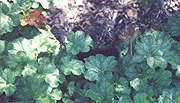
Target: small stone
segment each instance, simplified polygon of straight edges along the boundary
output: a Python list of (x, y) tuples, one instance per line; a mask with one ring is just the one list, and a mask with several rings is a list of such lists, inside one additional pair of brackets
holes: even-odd
[(127, 9), (125, 10), (128, 16), (128, 17), (133, 18), (137, 18), (138, 14), (138, 12), (134, 10), (130, 9)]
[(125, 5), (129, 5), (128, 4), (136, 1), (137, 0), (124, 0), (123, 4)]

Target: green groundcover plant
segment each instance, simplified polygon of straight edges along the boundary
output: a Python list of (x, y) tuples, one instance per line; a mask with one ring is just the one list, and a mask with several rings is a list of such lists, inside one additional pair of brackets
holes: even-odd
[[(62, 102), (67, 103), (80, 102), (87, 103), (91, 102), (110, 103), (142, 103), (146, 102), (148, 103), (152, 102), (165, 103), (180, 103), (180, 41), (174, 39), (174, 37), (179, 38), (177, 26), (179, 22), (179, 15), (171, 17), (164, 27), (162, 32), (152, 29), (142, 34), (138, 31), (128, 40), (121, 39), (115, 42), (110, 48), (116, 48), (119, 53), (119, 57), (111, 56), (106, 56), (102, 54), (94, 54), (82, 59), (78, 59), (78, 53), (85, 53), (97, 47), (93, 42), (90, 36), (86, 35), (83, 31), (72, 32), (66, 37), (67, 42), (66, 46), (62, 46), (50, 31), (50, 27), (46, 26), (49, 31), (27, 25), (25, 26), (20, 26), (20, 14), (26, 10), (35, 8), (44, 12), (49, 9), (52, 2), (48, 1), (48, 0), (41, 2), (41, 0), (10, 0), (8, 1), (4, 0), (0, 2), (2, 10), (0, 11), (1, 15), (1, 20), (5, 20), (7, 22), (1, 22), (0, 35), (0, 102), (14, 102), (53, 103)], [(165, 30), (170, 24), (171, 28)], [(170, 21), (175, 20), (171, 25)], [(130, 51), (130, 43), (132, 47)]]

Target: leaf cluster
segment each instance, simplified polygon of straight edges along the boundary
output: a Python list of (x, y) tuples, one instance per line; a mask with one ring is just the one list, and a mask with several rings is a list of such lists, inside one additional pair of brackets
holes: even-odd
[[(24, 17), (27, 13), (29, 11), (25, 11), (27, 10), (31, 11), (32, 14), (32, 10), (30, 9), (39, 9), (34, 11), (40, 12), (37, 10), (39, 10), (43, 11), (43, 15), (38, 16), (38, 18), (33, 18), (32, 22), (31, 22), (28, 20), (21, 20), (21, 22), (28, 23), (32, 24), (38, 28), (40, 27), (38, 26), (43, 26), (40, 28), (47, 29), (44, 23), (42, 23), (42, 22), (44, 18), (45, 13), (46, 15), (46, 10), (49, 9), (55, 4), (59, 4), (59, 1), (57, 0), (25, 0), (1, 0), (0, 5), (1, 10), (0, 11), (0, 21), (1, 19), (0, 26), (0, 36), (6, 33), (12, 32), (14, 29), (14, 27), (18, 26), (20, 23), (21, 16), (20, 16), (23, 12), (25, 13), (23, 17), (22, 18), (26, 19), (28, 18)], [(41, 23), (41, 25), (39, 24), (37, 23)], [(33, 22), (35, 22), (36, 20), (36, 23)], [(33, 20), (35, 19), (35, 21)], [(23, 25), (25, 25), (24, 23)]]
[[(121, 40), (116, 41), (113, 45), (119, 53), (119, 57), (111, 56), (106, 56), (102, 54), (97, 54), (84, 58), (84, 61), (78, 59), (78, 54), (81, 52), (86, 53), (96, 48), (91, 37), (80, 31), (70, 33), (66, 38), (67, 42), (66, 46), (62, 46), (51, 32), (40, 29), (30, 26), (20, 26), (20, 20), (12, 31), (1, 30), (3, 35), (0, 39), (0, 98), (1, 102), (46, 102), (50, 103), (65, 102), (63, 103), (72, 102), (106, 102), (111, 103), (128, 102), (135, 102), (139, 103), (150, 102), (166, 103), (167, 102), (179, 103), (180, 101), (180, 49), (180, 43), (172, 38), (170, 33), (162, 28), (163, 31), (158, 31), (151, 29), (151, 31), (146, 32), (142, 35), (133, 34), (129, 41)], [(0, 4), (4, 7), (2, 11), (5, 18), (10, 18), (10, 14), (19, 14), (19, 12), (11, 12), (13, 9), (12, 5), (19, 5), (22, 11), (23, 12), (29, 9), (29, 5), (20, 4), (27, 1), (11, 0), (14, 2), (4, 2)], [(130, 55), (129, 50), (130, 43), (132, 43), (132, 55)], [(7, 21), (4, 26), (11, 28)], [(12, 19), (8, 19), (9, 23), (13, 23)], [(33, 1), (38, 2), (43, 3), (40, 1)], [(50, 4), (49, 0), (47, 4)], [(37, 11), (37, 13), (41, 13)]]
[(176, 15), (174, 15), (170, 17), (169, 18), (167, 22), (161, 23), (156, 23), (155, 25), (159, 26), (159, 28), (160, 26), (162, 30), (168, 32), (172, 37), (176, 37), (180, 36), (180, 30), (179, 32), (180, 28), (179, 26), (180, 22), (180, 14)]

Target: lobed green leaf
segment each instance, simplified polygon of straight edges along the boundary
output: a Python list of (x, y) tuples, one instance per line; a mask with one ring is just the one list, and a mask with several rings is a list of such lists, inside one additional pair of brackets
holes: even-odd
[(167, 102), (172, 103), (179, 103), (180, 101), (180, 92), (177, 88), (173, 88), (171, 89), (164, 89), (162, 95), (160, 95), (158, 99), (158, 103), (163, 103)]
[(146, 60), (148, 65), (152, 68), (156, 68), (158, 66), (162, 68), (166, 68), (167, 67), (167, 63), (168, 63), (166, 55), (170, 56), (173, 54), (170, 52), (168, 52), (171, 47), (171, 45), (168, 41), (168, 38), (170, 37), (165, 37), (165, 33), (164, 32), (154, 31), (149, 31), (144, 38), (142, 38), (141, 42), (140, 42), (135, 45), (135, 50), (138, 52), (135, 52), (134, 57), (135, 55), (135, 59), (137, 62), (141, 62)]
[(144, 80), (137, 78), (135, 79), (131, 81), (130, 80), (130, 85), (139, 93), (144, 93), (148, 94), (148, 99), (152, 99), (152, 98), (154, 94), (154, 92), (152, 88), (148, 83), (147, 80)]
[(62, 96), (62, 91), (59, 89), (53, 89), (53, 91), (50, 95), (54, 97), (55, 97), (56, 100), (61, 100)]
[(86, 91), (88, 92), (85, 93), (85, 96), (92, 98), (91, 99), (96, 101), (97, 102), (111, 102), (113, 97), (114, 97), (114, 93), (112, 92), (114, 92), (114, 88), (112, 84), (108, 82), (102, 82), (100, 85), (96, 84), (95, 85), (91, 85), (90, 89)]
[(141, 62), (143, 63), (137, 64), (135, 67), (131, 67), (127, 68), (125, 72), (126, 76), (130, 77), (128, 79), (128, 80), (132, 80), (136, 78), (144, 79), (148, 79), (152, 78), (155, 74), (155, 70), (150, 68), (149, 67), (145, 62)]
[(26, 64), (27, 65), (28, 62), (31, 62), (36, 60), (32, 58), (27, 55), (28, 54), (22, 51), (20, 51), (15, 54), (11, 54), (7, 56), (5, 64), (6, 64), (6, 66), (11, 68), (12, 70), (21, 69), (21, 72), (23, 68)]
[(170, 30), (168, 31), (171, 35), (172, 36), (176, 36), (177, 38), (180, 34), (180, 26), (179, 28), (180, 23), (180, 19), (178, 15), (175, 15), (171, 16), (168, 20), (167, 26), (170, 27), (168, 29)]
[(10, 69), (6, 68), (8, 69), (6, 69), (3, 71), (1, 72), (3, 73), (0, 73), (1, 74), (0, 77), (0, 96), (4, 91), (5, 93), (5, 95), (8, 96), (12, 96), (17, 89), (15, 85), (14, 86), (15, 78), (15, 77), (13, 73)]
[(7, 42), (3, 40), (0, 40), (0, 54), (3, 54), (5, 51), (7, 47)]
[(76, 33), (71, 32), (67, 37), (68, 43), (66, 45), (66, 49), (67, 47), (66, 52), (68, 53), (72, 53), (73, 55), (77, 55), (80, 51), (83, 52), (88, 52), (90, 49), (89, 45), (90, 46), (92, 47), (93, 45), (93, 41), (89, 35), (86, 35), (85, 37), (85, 33), (81, 31), (77, 31)]
[(151, 86), (154, 92), (154, 96), (157, 97), (159, 96), (157, 95), (160, 95), (165, 88), (168, 88), (171, 83), (172, 80), (170, 79), (172, 75), (172, 73), (170, 71), (162, 69), (159, 69), (156, 73), (153, 78), (153, 83), (152, 81)]
[(127, 78), (121, 77), (120, 77), (116, 83), (117, 83), (115, 89), (116, 93), (117, 91), (119, 95), (117, 96), (121, 97), (123, 95), (129, 95), (131, 92), (131, 88), (129, 86), (129, 82), (125, 79)]
[(147, 98), (148, 94), (144, 93), (138, 93), (133, 97), (134, 101), (134, 102), (141, 103), (141, 102), (144, 103), (149, 103), (149, 99), (148, 101)]
[(21, 9), (21, 13), (23, 11), (25, 11), (30, 8), (32, 4), (31, 4), (30, 0), (10, 0), (13, 1), (15, 3), (17, 3)]
[(9, 16), (5, 15), (4, 14), (0, 12), (0, 16), (1, 14), (0, 19), (0, 20), (4, 22), (1, 22), (0, 27), (0, 35), (3, 35), (5, 33), (10, 32), (14, 29), (13, 26), (13, 21)]
[[(49, 85), (42, 81), (42, 79), (38, 78), (37, 79), (38, 75), (34, 76), (36, 75), (33, 76), (29, 76), (28, 78), (19, 78), (18, 81), (18, 85), (17, 83), (18, 88), (14, 95), (13, 96), (23, 102), (34, 102), (38, 100), (39, 100), (40, 96), (42, 98), (46, 97), (47, 94), (51, 94), (49, 93), (53, 90), (52, 89)], [(30, 86), (31, 85), (33, 86)]]
[(71, 73), (71, 72), (75, 75), (81, 75), (82, 72), (84, 75), (85, 68), (84, 67), (84, 63), (81, 61), (73, 59), (70, 59), (70, 56), (66, 56), (61, 58), (61, 62), (64, 64), (60, 66), (60, 70), (62, 70), (65, 75), (70, 75)]
[(101, 54), (97, 54), (96, 56), (91, 56), (87, 58), (85, 58), (85, 67), (89, 70), (86, 70), (84, 76), (85, 78), (91, 80), (89, 81), (100, 80), (104, 80), (101, 78), (105, 78), (108, 74), (108, 77), (111, 77), (112, 76), (112, 72), (110, 71), (115, 67), (113, 66), (117, 65), (117, 61), (113, 59), (115, 59), (115, 57), (113, 56), (105, 57), (105, 56)]
[(38, 70), (38, 73), (42, 75), (52, 74), (57, 75), (59, 75), (59, 71), (54, 64), (50, 62), (50, 59), (46, 57), (41, 57), (43, 58), (39, 58), (38, 61), (38, 62), (40, 65), (37, 70)]

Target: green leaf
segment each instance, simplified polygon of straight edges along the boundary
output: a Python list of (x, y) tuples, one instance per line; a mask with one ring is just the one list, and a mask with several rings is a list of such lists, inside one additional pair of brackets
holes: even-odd
[(9, 48), (8, 53), (11, 54), (15, 54), (19, 51), (23, 51), (27, 53), (31, 58), (35, 58), (35, 53), (34, 49), (35, 49), (34, 45), (32, 45), (31, 41), (27, 39), (23, 38), (19, 38), (9, 43), (13, 45), (12, 48)]
[(7, 15), (12, 19), (13, 25), (14, 26), (18, 26), (20, 22), (20, 15), (18, 14), (9, 14), (11, 15)]
[(43, 7), (45, 9), (49, 9), (53, 6), (52, 1), (53, 0), (42, 0), (44, 1), (40, 0), (36, 0), (37, 2), (41, 2), (40, 3)]
[(179, 19), (178, 15), (175, 15), (171, 16), (168, 20), (168, 24), (167, 24), (169, 28), (168, 27), (169, 31), (168, 31), (171, 35), (172, 36), (176, 36), (177, 38), (180, 34), (180, 26), (179, 28), (180, 22), (180, 17)]
[(174, 55), (169, 58), (168, 61), (171, 65), (171, 68), (175, 70), (177, 69), (176, 74), (179, 78), (180, 76), (180, 59), (179, 61), (180, 55), (180, 43), (175, 41), (172, 43), (172, 50), (174, 53)]
[(21, 51), (17, 52), (16, 55), (14, 54), (7, 55), (9, 56), (6, 58), (6, 65), (12, 69), (14, 69), (21, 68), (21, 69), (26, 65), (27, 65), (28, 62), (35, 61), (35, 59), (31, 59), (25, 52)]
[(119, 52), (121, 57), (123, 57), (123, 55), (126, 55), (128, 51), (129, 47), (127, 46), (129, 46), (129, 42), (125, 40), (121, 39), (119, 41), (115, 41), (114, 46), (118, 51)]
[(139, 103), (149, 103), (149, 101), (147, 99), (148, 94), (144, 93), (137, 93), (134, 97), (133, 95), (134, 102)]
[(19, 38), (11, 42), (12, 46), (13, 47), (8, 50), (8, 52), (11, 54), (15, 54), (19, 51), (24, 51), (32, 58), (36, 58), (38, 53), (45, 52), (52, 53), (52, 60), (53, 62), (55, 58), (59, 51), (59, 47), (60, 45), (58, 41), (54, 39), (51, 39), (55, 37), (54, 36), (52, 33), (48, 32), (44, 31), (46, 32), (40, 31), (43, 33), (39, 35), (38, 35), (32, 39), (28, 39), (30, 40), (23, 38)]
[(34, 47), (34, 49), (35, 47), (38, 53), (43, 52), (48, 52), (48, 50), (51, 46), (49, 42), (48, 41), (47, 37), (49, 36), (45, 35), (41, 35), (43, 34), (39, 35), (33, 38), (32, 40), (33, 44), (32, 44)]
[(71, 32), (67, 37), (68, 43), (66, 45), (67, 51), (66, 49), (67, 53), (72, 53), (73, 55), (77, 55), (80, 51), (83, 52), (88, 52), (90, 49), (89, 45), (90, 46), (92, 47), (93, 45), (93, 41), (89, 35), (87, 35), (85, 36), (84, 32), (80, 31), (78, 31), (75, 33)]
[(19, 25), (20, 21), (20, 15), (19, 14), (21, 10), (18, 4), (16, 4), (10, 3), (8, 6), (10, 11), (7, 13), (5, 14), (8, 16), (12, 19), (13, 25), (11, 26), (15, 26)]
[[(87, 97), (86, 98), (85, 93), (89, 88), (91, 84), (92, 83), (87, 82), (89, 81), (84, 80), (80, 80), (76, 83), (76, 87), (73, 85), (75, 84), (74, 81), (73, 81), (68, 84), (68, 90), (70, 91), (63, 96), (64, 97), (66, 98), (63, 98), (63, 102), (66, 102), (64, 101), (65, 99), (67, 103), (69, 101), (67, 100), (70, 100), (70, 98), (76, 101), (77, 102), (92, 102), (94, 101), (90, 100), (91, 99)], [(83, 87), (83, 89), (79, 89), (82, 88)]]
[(117, 72), (120, 73), (118, 74), (122, 76), (126, 76), (125, 73), (126, 69), (131, 67), (135, 67), (137, 64), (134, 59), (133, 55), (128, 54), (122, 57), (119, 57), (118, 59), (118, 63), (115, 67), (116, 70), (117, 68)]
[(47, 52), (52, 53), (52, 60), (53, 62), (55, 58), (59, 51), (60, 44), (59, 43), (55, 38), (53, 34), (49, 31), (41, 30), (39, 28), (39, 31), (43, 34), (37, 35), (37, 36), (33, 38), (31, 42), (32, 42), (32, 46), (35, 47), (36, 52), (38, 53), (43, 52)]
[(152, 88), (147, 82), (147, 80), (144, 80), (137, 78), (135, 79), (131, 81), (130, 80), (130, 85), (139, 93), (147, 93), (148, 95), (148, 99), (151, 99), (153, 97), (154, 93)]
[(180, 55), (175, 55), (177, 56), (172, 56), (169, 60), (170, 65), (171, 63), (171, 68), (173, 69), (177, 69), (176, 74), (179, 78), (180, 76), (180, 58), (179, 60), (180, 56)]
[(37, 62), (31, 62), (29, 63), (25, 66), (23, 67), (25, 68), (22, 72), (23, 77), (24, 77), (28, 76), (37, 72), (37, 70), (38, 66), (39, 66)]
[(4, 3), (1, 3), (0, 6), (3, 14), (7, 15), (8, 14), (10, 10), (8, 6)]
[(33, 27), (28, 25), (26, 26), (21, 27), (21, 30), (20, 28), (19, 33), (23, 35), (23, 37), (25, 37), (27, 39), (31, 39), (36, 36), (42, 33), (35, 27)]
[(0, 56), (0, 69), (6, 68), (5, 62), (6, 58), (6, 57), (7, 56), (4, 55)]
[(44, 58), (40, 58), (38, 59), (38, 63), (36, 62), (31, 62), (27, 64), (24, 68), (25, 68), (22, 72), (23, 77), (25, 77), (38, 73), (40, 76), (37, 78), (44, 78), (42, 79), (46, 81), (45, 82), (49, 84), (50, 86), (54, 88), (54, 87), (58, 87), (59, 86), (59, 82), (62, 83), (65, 81), (65, 78), (63, 74), (61, 73), (59, 76), (59, 71), (53, 63), (51, 63), (49, 58), (43, 57)]
[(0, 20), (4, 21), (2, 23), (1, 21), (0, 34), (1, 35), (8, 32), (12, 32), (13, 28), (14, 30), (13, 26), (15, 26), (19, 25), (20, 21), (20, 17), (19, 12), (20, 14), (21, 10), (18, 4), (17, 3), (13, 4), (15, 3), (10, 3), (4, 4), (6, 3), (1, 3), (0, 6), (3, 7), (2, 12), (0, 12), (1, 18), (0, 16)]
[(113, 59), (116, 59), (114, 58), (116, 57), (112, 56), (107, 57), (101, 54), (97, 54), (96, 56), (91, 56), (87, 58), (85, 58), (85, 67), (89, 70), (86, 70), (84, 75), (86, 79), (87, 79), (91, 81), (99, 80), (103, 80), (101, 79), (104, 78), (108, 75), (112, 75), (113, 74), (109, 71), (113, 69), (116, 64), (117, 66), (117, 61)]
[(112, 92), (114, 92), (114, 88), (112, 84), (108, 82), (103, 82), (99, 85), (97, 84), (91, 85), (90, 89), (86, 91), (88, 92), (85, 93), (85, 96), (92, 98), (91, 99), (96, 101), (97, 102), (106, 102), (104, 101), (109, 102), (111, 102), (113, 97), (114, 97), (114, 93)]
[(176, 87), (176, 89), (177, 87), (179, 91), (180, 89), (180, 83), (179, 78), (172, 78), (172, 85)]
[(179, 53), (180, 55), (180, 43), (176, 41), (173, 41), (172, 45), (172, 49), (177, 55)]
[[(22, 11), (21, 10), (20, 6), (16, 3), (9, 3), (8, 8), (9, 6), (10, 12), (8, 12), (12, 15), (13, 14), (18, 14)], [(20, 19), (19, 18), (19, 20), (20, 20)]]
[(39, 2), (38, 4), (37, 0), (30, 0), (32, 4), (32, 6), (30, 7), (34, 8), (38, 8), (39, 6)]
[(0, 88), (0, 96), (3, 92), (5, 85), (6, 87), (6, 82), (1, 76), (0, 78), (0, 85), (1, 83)]
[(13, 72), (9, 69), (5, 69), (1, 76), (5, 81), (6, 79), (6, 83), (9, 84), (13, 84), (15, 82), (15, 78)]
[(19, 32), (18, 27), (15, 27), (12, 32), (9, 32), (2, 35), (1, 38), (3, 40), (7, 40), (5, 41), (10, 42), (20, 37), (19, 34)]
[(70, 75), (71, 73), (71, 72), (75, 75), (81, 75), (82, 72), (84, 75), (85, 68), (84, 67), (84, 63), (82, 61), (73, 59), (72, 58), (71, 60), (69, 55), (65, 57), (63, 57), (61, 58), (61, 62), (63, 62), (63, 65), (60, 66), (60, 70), (62, 70), (65, 75)]
[(20, 6), (21, 10), (21, 12), (25, 11), (30, 8), (32, 4), (31, 4), (30, 0), (10, 0), (13, 1), (15, 3), (16, 3)]
[(156, 73), (156, 75), (154, 75), (152, 83), (151, 82), (151, 86), (153, 89), (155, 98), (156, 97), (158, 97), (158, 95), (162, 93), (163, 89), (168, 88), (171, 83), (172, 80), (170, 79), (172, 75), (172, 73), (171, 72), (167, 70), (159, 69)]
[(122, 67), (126, 68), (133, 67), (137, 64), (134, 60), (133, 56), (131, 55), (127, 55), (123, 57), (122, 64), (121, 63)]
[[(32, 82), (30, 82), (31, 87), (36, 88), (37, 88), (42, 84), (40, 83), (44, 82), (44, 78), (38, 74), (37, 73), (33, 74), (27, 77), (27, 80)], [(34, 79), (35, 78), (37, 79)]]
[(38, 59), (39, 67), (37, 69), (38, 72), (37, 73), (42, 76), (45, 80), (45, 82), (49, 84), (50, 86), (54, 88), (54, 87), (58, 87), (59, 85), (59, 79), (61, 76), (61, 82), (63, 82), (62, 77), (64, 77), (63, 75), (59, 76), (59, 71), (53, 63), (51, 63), (49, 58), (45, 57), (41, 58)]
[(104, 81), (106, 81), (112, 83), (114, 82), (112, 81), (113, 75), (111, 71), (106, 71), (103, 73), (98, 75), (100, 76), (98, 78), (100, 79), (96, 80), (96, 83), (100, 83)]
[(47, 95), (48, 96), (42, 97), (44, 98), (40, 97), (34, 100), (36, 101), (33, 102), (38, 103), (56, 103), (57, 102), (55, 98), (51, 96)]
[(180, 101), (180, 92), (177, 88), (173, 88), (171, 89), (164, 89), (162, 95), (160, 95), (158, 99), (158, 103), (168, 103), (166, 102), (171, 103), (179, 103)]
[(53, 89), (53, 91), (50, 95), (54, 97), (55, 97), (56, 100), (61, 100), (62, 96), (62, 91), (59, 89)]
[[(28, 78), (19, 78), (17, 82), (18, 83), (17, 85), (18, 89), (17, 90), (13, 96), (23, 102), (33, 102), (37, 100), (38, 100), (39, 97), (43, 97), (42, 98), (46, 97), (46, 96), (48, 93), (49, 95), (52, 90), (51, 86), (50, 88), (49, 85), (42, 81), (42, 79), (38, 78), (37, 79), (38, 75), (34, 76), (36, 75), (33, 76), (29, 76)], [(36, 87), (35, 84), (39, 84), (41, 85), (36, 85)], [(33, 85), (34, 85), (34, 86), (30, 86)]]
[(38, 62), (40, 65), (38, 69), (38, 73), (42, 75), (52, 74), (57, 75), (59, 75), (59, 71), (54, 64), (50, 62), (50, 59), (46, 57), (41, 57), (43, 58), (39, 58), (38, 61)]
[(0, 23), (0, 35), (4, 35), (3, 34), (8, 32), (12, 32), (13, 28), (14, 30), (13, 25), (13, 21), (9, 16), (5, 15), (4, 14), (0, 12), (0, 16), (1, 14), (0, 19), (2, 21), (4, 21)]
[(10, 69), (5, 69), (0, 76), (0, 96), (4, 91), (5, 93), (5, 95), (8, 96), (12, 96), (17, 89), (15, 85), (12, 84), (15, 82), (15, 77), (13, 73)]
[(78, 89), (74, 94), (72, 99), (75, 99), (76, 102), (93, 102), (90, 98), (85, 96), (85, 91), (81, 89)]
[(15, 85), (9, 84), (5, 86), (4, 91), (6, 96), (12, 96), (17, 89)]
[(49, 85), (50, 83), (50, 86), (54, 88), (59, 86), (59, 78), (55, 75), (51, 74), (47, 74), (45, 78), (45, 80)]
[(131, 67), (127, 68), (125, 73), (127, 77), (128, 76), (129, 77), (128, 80), (132, 80), (136, 78), (144, 79), (148, 79), (152, 78), (155, 74), (155, 70), (150, 68), (149, 67), (145, 62), (141, 62), (143, 63), (138, 64), (134, 67)]
[(62, 83), (66, 81), (65, 75), (60, 71), (59, 74), (59, 82)]
[[(72, 102), (73, 103), (75, 101), (70, 100), (70, 99), (72, 95), (68, 95), (70, 94), (67, 92), (65, 93), (64, 94), (62, 100), (64, 103), (68, 103)], [(69, 101), (70, 101), (71, 102), (69, 102)]]
[(122, 96), (118, 99), (120, 100), (116, 103), (132, 103), (133, 102), (131, 98), (127, 96)]
[(152, 68), (156, 68), (158, 66), (162, 68), (166, 68), (167, 66), (167, 59), (166, 59), (167, 57), (163, 55), (172, 55), (170, 54), (172, 53), (167, 51), (171, 48), (171, 44), (168, 42), (168, 38), (165, 38), (165, 36), (167, 37), (164, 32), (154, 31), (153, 30), (148, 32), (147, 32), (146, 36), (143, 38), (142, 38), (141, 42), (138, 42), (135, 46), (135, 50), (137, 51), (134, 56), (135, 56), (135, 59), (137, 62), (141, 62), (145, 60), (145, 59), (147, 60), (147, 64)]
[(5, 53), (6, 45), (7, 47), (7, 42), (3, 40), (0, 40), (0, 53), (1, 55), (4, 51)]
[(122, 93), (123, 94), (129, 95), (131, 92), (131, 88), (129, 86), (129, 82), (125, 79), (127, 78), (121, 77), (120, 77), (118, 81), (115, 83), (117, 83), (115, 89), (116, 93), (117, 91), (119, 95), (120, 93), (119, 97), (121, 97)]
[(55, 61), (54, 62), (57, 67), (60, 67), (61, 63), (62, 65), (61, 58), (67, 56), (68, 55), (66, 51), (65, 46), (61, 45), (60, 46), (59, 51), (56, 57), (55, 56)]
[(77, 90), (77, 89), (74, 85), (76, 84), (72, 81), (71, 83), (70, 81), (67, 87), (69, 96), (70, 98)]

